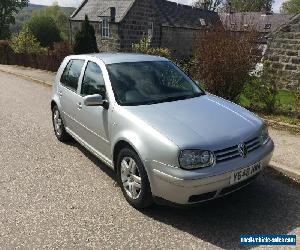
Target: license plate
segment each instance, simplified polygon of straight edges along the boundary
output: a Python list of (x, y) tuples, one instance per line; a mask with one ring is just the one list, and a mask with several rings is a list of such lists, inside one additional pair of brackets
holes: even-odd
[(231, 174), (230, 184), (234, 184), (244, 180), (252, 176), (261, 171), (262, 167), (261, 163), (259, 162), (257, 163), (255, 163), (255, 164), (240, 170), (236, 171)]

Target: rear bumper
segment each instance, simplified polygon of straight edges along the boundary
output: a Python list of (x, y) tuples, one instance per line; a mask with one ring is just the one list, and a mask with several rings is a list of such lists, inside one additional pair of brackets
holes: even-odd
[(156, 162), (151, 162), (150, 171), (148, 171), (149, 178), (153, 195), (164, 200), (177, 204), (193, 204), (216, 198), (228, 194), (245, 186), (255, 179), (259, 173), (245, 180), (230, 186), (230, 180), (232, 172), (249, 166), (260, 161), (263, 167), (268, 165), (272, 156), (274, 145), (272, 140), (269, 140), (269, 142), (255, 151), (250, 153), (247, 158), (241, 158), (232, 160), (225, 163), (215, 165), (214, 167), (193, 171), (187, 171), (169, 166)]

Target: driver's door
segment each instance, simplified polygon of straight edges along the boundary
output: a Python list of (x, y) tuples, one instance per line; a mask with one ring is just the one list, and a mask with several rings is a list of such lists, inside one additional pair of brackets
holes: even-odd
[(110, 145), (109, 126), (108, 126), (110, 117), (109, 116), (109, 110), (101, 106), (84, 106), (84, 97), (89, 95), (98, 94), (102, 95), (103, 99), (107, 99), (105, 83), (101, 68), (96, 62), (88, 61), (86, 64), (84, 74), (82, 78), (81, 86), (79, 87), (80, 101), (81, 107), (78, 111), (78, 121), (81, 125), (81, 129), (80, 136), (92, 149), (98, 151), (106, 157), (110, 158)]

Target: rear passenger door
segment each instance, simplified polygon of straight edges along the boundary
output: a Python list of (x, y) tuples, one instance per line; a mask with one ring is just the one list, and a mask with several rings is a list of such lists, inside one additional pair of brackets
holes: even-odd
[(81, 76), (83, 70), (83, 66), (86, 60), (76, 59), (71, 59), (68, 63), (62, 75), (60, 80), (60, 84), (58, 88), (58, 93), (59, 93), (62, 110), (65, 126), (73, 132), (78, 134), (79, 129), (78, 124), (76, 120), (76, 115), (78, 108), (78, 103), (80, 103), (80, 97), (78, 93), (78, 87)]

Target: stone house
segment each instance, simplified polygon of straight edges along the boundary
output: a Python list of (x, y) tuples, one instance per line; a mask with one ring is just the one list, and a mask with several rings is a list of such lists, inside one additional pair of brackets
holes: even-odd
[(84, 0), (77, 10), (70, 16), (70, 28), (72, 37), (80, 29), (80, 24), (87, 14), (95, 29), (97, 42), (100, 51), (130, 51), (133, 43), (137, 43), (143, 36), (148, 35), (152, 37), (152, 47), (165, 47), (169, 49), (174, 57), (180, 59), (192, 56), (193, 44), (196, 37), (204, 33), (206, 29), (221, 23), (217, 13), (203, 10), (189, 6), (163, 0)]
[(271, 34), (269, 40), (268, 47), (265, 58), (270, 62), (270, 76), (280, 85), (279, 87), (296, 91), (300, 93), (300, 13), (294, 17), (290, 21), (280, 27)]

